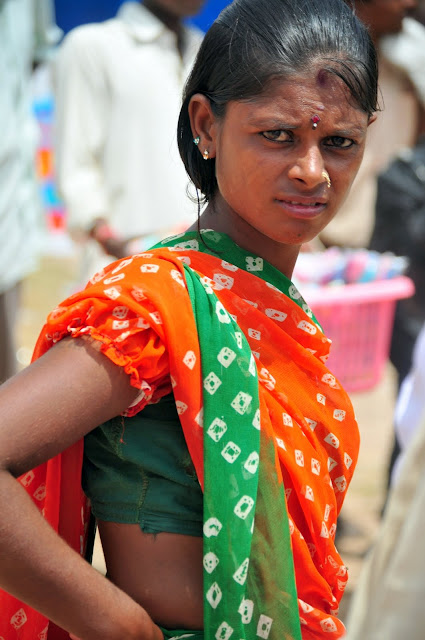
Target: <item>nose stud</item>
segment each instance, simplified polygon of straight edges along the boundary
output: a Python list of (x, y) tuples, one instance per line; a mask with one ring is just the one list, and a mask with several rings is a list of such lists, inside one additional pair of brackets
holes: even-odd
[(331, 188), (331, 180), (329, 175), (327, 171), (325, 170), (323, 170), (321, 176), (323, 177), (327, 184), (328, 189)]

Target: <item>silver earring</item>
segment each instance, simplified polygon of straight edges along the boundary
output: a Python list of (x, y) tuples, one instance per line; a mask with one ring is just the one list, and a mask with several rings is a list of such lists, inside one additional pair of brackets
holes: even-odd
[(203, 153), (203, 158), (204, 160), (208, 160), (209, 158), (209, 153), (208, 149), (205, 149)]
[(198, 136), (193, 139), (193, 143), (197, 146), (198, 146), (200, 141), (200, 137)]

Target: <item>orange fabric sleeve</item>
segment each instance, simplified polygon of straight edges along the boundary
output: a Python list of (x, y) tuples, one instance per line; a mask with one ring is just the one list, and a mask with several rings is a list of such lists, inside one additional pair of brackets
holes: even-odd
[[(33, 358), (39, 357), (55, 343), (67, 336), (73, 337), (88, 336), (101, 343), (101, 350), (112, 362), (122, 367), (130, 377), (130, 384), (141, 391), (135, 403), (126, 410), (125, 415), (134, 415), (150, 402), (155, 402), (171, 391), (169, 360), (161, 318), (154, 304), (144, 296), (143, 291), (135, 286), (122, 284), (118, 287), (113, 284), (114, 276), (107, 278), (109, 267), (103, 274), (103, 280), (96, 282), (90, 282), (83, 291), (71, 296), (50, 313), (37, 342)], [(131, 282), (128, 277), (124, 282)], [(116, 262), (113, 267), (117, 268)]]

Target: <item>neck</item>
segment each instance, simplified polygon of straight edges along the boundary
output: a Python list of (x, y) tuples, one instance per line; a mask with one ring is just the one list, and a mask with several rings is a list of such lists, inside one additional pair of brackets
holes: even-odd
[[(300, 245), (285, 245), (270, 238), (264, 235), (240, 217), (235, 213), (228, 214), (220, 211), (219, 203), (211, 202), (202, 214), (200, 218), (199, 227), (202, 229), (211, 229), (228, 235), (239, 246), (249, 252), (261, 257), (277, 269), (291, 280), (295, 265), (300, 249)], [(198, 224), (194, 223), (189, 230), (195, 231), (198, 230)]]
[(177, 36), (181, 37), (182, 29), (181, 18), (159, 6), (155, 0), (144, 0), (143, 5), (169, 29), (177, 34)]

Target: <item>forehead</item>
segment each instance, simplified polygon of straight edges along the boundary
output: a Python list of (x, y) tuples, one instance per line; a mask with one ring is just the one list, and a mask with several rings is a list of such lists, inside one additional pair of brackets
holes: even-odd
[(356, 124), (367, 123), (368, 115), (356, 105), (352, 98), (348, 88), (343, 81), (332, 74), (318, 70), (306, 75), (298, 74), (282, 80), (277, 78), (270, 82), (262, 93), (245, 103), (246, 111), (248, 117), (260, 117), (268, 114), (293, 120), (309, 118), (316, 114), (322, 119), (326, 119), (330, 123), (339, 124), (342, 120)]

